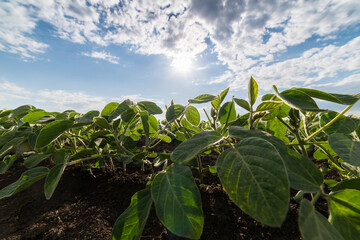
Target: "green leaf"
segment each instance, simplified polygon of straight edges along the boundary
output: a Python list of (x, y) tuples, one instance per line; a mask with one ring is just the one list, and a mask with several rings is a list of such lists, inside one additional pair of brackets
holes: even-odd
[(67, 165), (65, 164), (67, 163), (61, 163), (56, 165), (51, 169), (46, 178), (44, 187), (44, 191), (46, 199), (49, 200), (53, 194), (56, 188), (65, 169)]
[(175, 104), (170, 106), (169, 106), (166, 112), (166, 120), (169, 122), (171, 122), (175, 120), (181, 116), (184, 112), (185, 111), (185, 107), (181, 105), (177, 104)]
[(305, 199), (301, 201), (299, 220), (299, 226), (302, 236), (304, 240), (345, 240), (336, 229), (334, 226), (329, 223), (325, 217), (315, 210), (311, 203)]
[(216, 99), (211, 102), (211, 104), (215, 109), (219, 109), (219, 107), (220, 107), (228, 92), (230, 88), (227, 88), (221, 92), (220, 95), (218, 95)]
[(338, 183), (330, 189), (334, 192), (346, 189), (351, 189), (360, 190), (360, 178), (352, 178), (354, 179), (350, 179), (342, 181)]
[(256, 111), (267, 111), (276, 109), (282, 106), (283, 104), (282, 102), (276, 101), (264, 101), (262, 102), (257, 106)]
[(114, 225), (112, 233), (112, 240), (140, 240), (142, 235), (143, 230), (147, 220), (153, 201), (151, 197), (151, 190), (145, 189), (136, 193), (132, 196), (130, 206), (119, 216)]
[(19, 119), (24, 116), (29, 112), (33, 110), (35, 108), (31, 105), (23, 105), (11, 111), (12, 112), (8, 115), (10, 119)]
[(98, 117), (100, 113), (98, 112), (100, 111), (90, 111), (88, 112), (82, 116), (77, 118), (76, 119), (75, 121), (79, 123), (92, 123), (94, 117)]
[(155, 177), (151, 186), (151, 192), (155, 205), (157, 215), (159, 219), (170, 231), (178, 236), (193, 239), (199, 239), (202, 232), (204, 220), (203, 215), (201, 198), (200, 193), (193, 178), (191, 170), (187, 167), (183, 165), (172, 165), (164, 172), (160, 173)]
[(7, 155), (0, 163), (0, 174), (2, 174), (6, 172), (13, 164), (17, 158), (16, 155)]
[(296, 90), (301, 91), (312, 97), (336, 103), (347, 105), (351, 105), (357, 102), (360, 98), (360, 94), (348, 95), (338, 94), (328, 93), (313, 89), (301, 88), (295, 88)]
[(0, 150), (0, 159), (7, 154), (13, 151), (14, 147), (20, 144), (26, 140), (22, 137), (17, 137), (12, 139), (3, 146)]
[(248, 111), (250, 111), (250, 104), (248, 103), (249, 102), (243, 99), (234, 98), (235, 103), (239, 106), (243, 108)]
[(329, 217), (330, 221), (341, 234), (348, 240), (354, 240), (359, 239), (360, 233), (360, 201), (359, 203), (360, 195), (360, 191), (352, 189), (348, 189), (330, 194), (329, 201), (330, 216)]
[(95, 124), (101, 128), (109, 130), (111, 129), (110, 125), (107, 120), (103, 117), (96, 117), (92, 120), (94, 120)]
[(291, 187), (298, 190), (302, 190), (310, 192), (315, 192), (319, 190), (319, 188), (323, 181), (323, 176), (319, 169), (311, 161), (292, 151), (288, 151), (288, 149), (283, 141), (276, 137), (266, 132), (245, 129), (245, 128), (234, 126), (229, 127), (229, 135), (238, 138), (244, 139), (252, 137), (256, 137), (261, 138), (270, 142), (276, 149), (282, 158), (285, 164), (287, 170), (290, 183)]
[[(327, 159), (328, 159), (328, 155), (326, 154), (319, 148), (320, 149), (318, 149), (314, 152), (313, 157), (318, 160)], [(328, 143), (324, 144), (321, 145), (332, 155), (330, 156), (337, 156), (337, 155), (332, 149)]]
[(149, 124), (149, 113), (146, 111), (141, 111), (140, 114), (141, 119), (144, 131), (146, 136), (147, 136), (148, 138), (150, 129)]
[(281, 99), (287, 104), (292, 107), (299, 110), (308, 111), (326, 111), (319, 108), (316, 103), (310, 96), (303, 92), (295, 89), (289, 89), (279, 93), (277, 88), (275, 87), (277, 86), (273, 86), (276, 95)]
[(130, 122), (136, 114), (138, 112), (134, 109), (136, 108), (131, 108), (128, 110), (124, 111), (121, 115), (121, 119), (125, 122)]
[(55, 164), (59, 164), (65, 162), (65, 158), (67, 154), (67, 151), (64, 149), (60, 149), (58, 150), (53, 154), (52, 158), (55, 163)]
[(289, 184), (285, 167), (282, 159), (274, 146), (269, 142), (260, 138), (255, 137), (253, 138), (247, 138), (243, 140), (233, 148), (224, 151), (219, 157), (216, 164), (216, 168), (221, 182), (232, 201), (242, 209), (246, 213), (255, 219), (270, 226), (279, 227), (282, 223), (286, 216), (289, 202)]
[(112, 112), (118, 107), (119, 103), (114, 102), (110, 102), (112, 103), (109, 103), (105, 106), (101, 112), (100, 116), (107, 116)]
[(30, 112), (21, 119), (25, 122), (29, 122), (27, 123), (33, 124), (35, 120), (37, 120), (43, 117), (49, 117), (53, 116), (49, 113), (45, 111), (33, 111), (35, 112)]
[(41, 130), (36, 140), (35, 147), (38, 149), (46, 146), (56, 139), (73, 125), (73, 121), (69, 120), (58, 120), (48, 124), (43, 128)]
[(34, 153), (24, 160), (24, 166), (27, 168), (32, 168), (39, 164), (42, 161), (50, 157), (51, 155), (52, 154), (35, 153)]
[(199, 133), (198, 133), (193, 136), (176, 147), (171, 156), (172, 161), (177, 162), (185, 162), (191, 159), (201, 152), (203, 150), (210, 146), (215, 144), (221, 140), (222, 136), (219, 132), (215, 131), (204, 131)]
[(193, 99), (189, 99), (188, 102), (194, 104), (199, 104), (203, 103), (210, 102), (216, 99), (217, 97), (213, 95), (209, 94), (203, 94), (198, 96)]
[(202, 129), (198, 127), (194, 126), (188, 122), (184, 117), (181, 121), (181, 125), (188, 130), (194, 133), (197, 133), (202, 131)]
[(306, 158), (302, 155), (292, 150), (288, 150), (289, 156), (283, 156), (288, 173), (291, 187), (298, 190), (302, 190), (308, 192), (315, 192), (320, 191), (321, 184), (323, 183), (323, 176), (321, 172), (317, 166), (312, 162)]
[(248, 96), (250, 105), (253, 106), (255, 104), (258, 94), (258, 85), (254, 78), (251, 75), (251, 77), (248, 84)]
[(19, 179), (15, 182), (0, 190), (0, 199), (6, 198), (11, 196), (23, 190), (31, 185), (37, 181), (43, 178), (48, 174), (49, 170), (48, 168), (44, 167), (38, 167), (26, 171), (21, 175)]
[(172, 140), (169, 136), (161, 134), (160, 136), (159, 134), (159, 139), (164, 142), (166, 143), (170, 143)]
[(233, 121), (236, 119), (236, 115), (235, 106), (233, 102), (227, 102), (223, 104), (220, 109), (218, 119), (219, 120), (221, 124), (225, 124)]
[(126, 100), (125, 100), (117, 106), (117, 108), (110, 113), (109, 113), (108, 117), (109, 115), (109, 121), (111, 121), (119, 116), (124, 112), (127, 110), (129, 110), (131, 105), (131, 101), (128, 99)]
[(154, 102), (146, 101), (142, 101), (137, 103), (139, 107), (149, 112), (149, 114), (153, 114), (153, 115), (157, 114), (161, 114), (163, 112), (160, 107), (157, 106)]
[(359, 128), (360, 124), (360, 118), (359, 118), (355, 116), (347, 116), (341, 123), (337, 129), (336, 132), (346, 134), (350, 134)]
[(360, 142), (354, 141), (352, 140), (350, 136), (345, 135), (341, 133), (335, 133), (331, 135), (330, 135), (328, 140), (329, 144), (334, 151), (346, 162), (352, 165), (356, 166), (360, 166)]
[(283, 141), (288, 144), (290, 142), (288, 138), (286, 136), (286, 127), (279, 119), (275, 118), (271, 120), (269, 120), (266, 124), (266, 131), (270, 133), (276, 137), (277, 137)]
[(186, 109), (185, 115), (187, 120), (193, 125), (196, 126), (198, 126), (200, 122), (200, 114), (196, 107), (189, 105)]
[(159, 125), (158, 121), (153, 115), (149, 115), (149, 128), (150, 126), (149, 132), (152, 133), (156, 133), (158, 131)]

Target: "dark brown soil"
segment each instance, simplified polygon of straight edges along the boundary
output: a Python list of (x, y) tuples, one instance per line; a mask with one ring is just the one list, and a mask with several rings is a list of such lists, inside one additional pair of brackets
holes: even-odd
[[(102, 169), (93, 170), (93, 176), (87, 171), (82, 171), (80, 166), (69, 167), (65, 172), (52, 198), (46, 201), (43, 191), (44, 181), (37, 182), (29, 188), (9, 198), (0, 200), (0, 239), (110, 239), (113, 225), (119, 215), (128, 207), (132, 195), (136, 192), (145, 188), (148, 172), (141, 172), (137, 167), (128, 165), (127, 172), (122, 171), (120, 164), (114, 170)], [(297, 216), (299, 205), (294, 200), (290, 202), (288, 215), (281, 228), (273, 228), (265, 226), (243, 213), (236, 205), (231, 202), (226, 194), (222, 189), (217, 178), (209, 173), (204, 175), (204, 185), (200, 187), (205, 221), (203, 232), (201, 239), (229, 239), (264, 240), (268, 239), (287, 240), (294, 240), (301, 239), (298, 229)], [(142, 239), (182, 239), (167, 233), (166, 228), (158, 221), (154, 210), (152, 210), (145, 228)], [(24, 170), (22, 163), (18, 163), (6, 173), (0, 176), (0, 189), (17, 180)], [(213, 165), (217, 156), (208, 155), (202, 158), (204, 165)], [(197, 173), (193, 172), (197, 182), (199, 183)], [(326, 206), (321, 206), (325, 210), (322, 214), (326, 215)]]

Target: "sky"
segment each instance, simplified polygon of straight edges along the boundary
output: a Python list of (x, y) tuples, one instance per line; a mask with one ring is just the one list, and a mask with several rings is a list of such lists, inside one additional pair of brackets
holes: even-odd
[[(0, 0), (0, 109), (12, 109), (27, 103), (49, 111), (61, 111), (72, 109), (82, 113), (92, 110), (101, 110), (108, 102), (120, 102), (128, 98), (135, 102), (147, 100), (156, 102), (164, 109), (173, 99), (175, 103), (185, 105), (189, 99), (204, 93), (217, 94), (229, 86), (228, 101), (232, 96), (247, 99), (247, 84), (251, 75), (258, 81), (260, 95), (272, 92), (272, 84), (282, 90), (293, 87), (306, 87), (334, 93), (353, 94), (360, 93), (360, 0), (305, 0), (301, 1), (271, 0), (156, 0), (122, 1), (114, 0)], [(340, 112), (345, 106), (327, 104), (319, 100), (318, 104)], [(350, 112), (360, 116), (360, 102)], [(199, 104), (199, 108), (210, 106)]]

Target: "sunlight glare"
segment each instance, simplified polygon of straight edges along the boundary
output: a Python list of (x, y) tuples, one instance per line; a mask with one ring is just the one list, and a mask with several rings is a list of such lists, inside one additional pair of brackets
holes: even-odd
[(173, 59), (171, 63), (171, 67), (173, 67), (177, 72), (185, 74), (186, 73), (190, 72), (190, 71), (193, 67), (193, 63), (191, 57), (187, 56), (180, 56), (182, 57), (177, 57)]

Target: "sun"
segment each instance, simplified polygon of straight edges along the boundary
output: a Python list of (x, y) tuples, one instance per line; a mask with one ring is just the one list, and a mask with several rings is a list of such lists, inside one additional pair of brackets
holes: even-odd
[(181, 57), (176, 57), (172, 60), (171, 64), (171, 68), (172, 66), (176, 72), (180, 73), (185, 74), (189, 72), (193, 69), (193, 62), (191, 57), (187, 56), (179, 56)]

